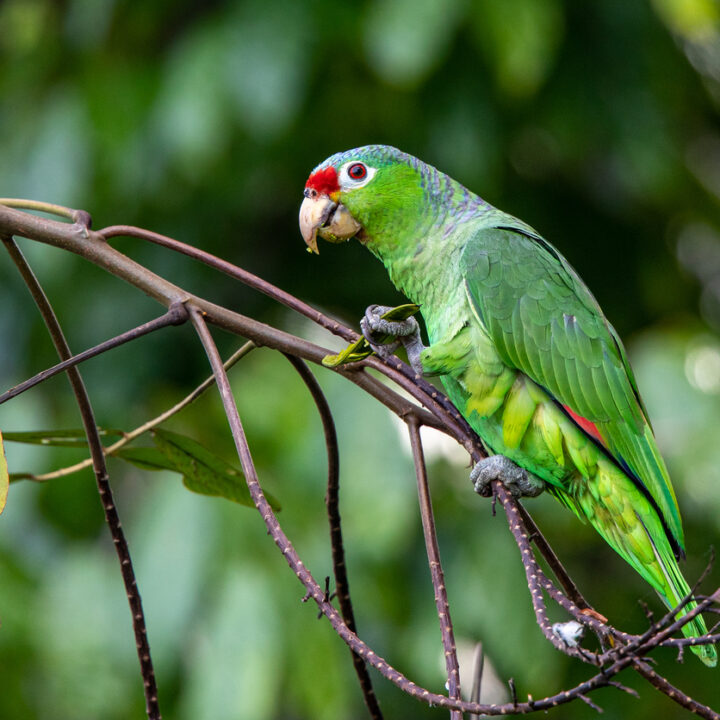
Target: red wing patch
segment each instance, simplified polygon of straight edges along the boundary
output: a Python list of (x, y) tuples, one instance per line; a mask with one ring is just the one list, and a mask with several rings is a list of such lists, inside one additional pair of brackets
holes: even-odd
[(569, 406), (564, 405), (562, 406), (579, 427), (594, 439), (598, 441), (602, 446), (607, 448), (606, 444), (601, 437), (595, 424), (574, 412)]
[(329, 166), (316, 172), (309, 177), (305, 187), (308, 189), (313, 189), (322, 194), (328, 195), (339, 190), (337, 171), (333, 166)]

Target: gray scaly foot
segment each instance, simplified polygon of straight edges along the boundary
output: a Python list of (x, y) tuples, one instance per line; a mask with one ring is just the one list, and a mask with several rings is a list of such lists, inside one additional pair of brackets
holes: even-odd
[(420, 354), (424, 348), (421, 338), (419, 326), (415, 318), (411, 317), (403, 321), (390, 321), (382, 318), (381, 316), (394, 308), (390, 306), (372, 305), (367, 308), (364, 316), (361, 320), (360, 324), (363, 335), (375, 353), (384, 359), (389, 358), (401, 344), (405, 347), (410, 364), (418, 374), (423, 375), (422, 364), (420, 360)]
[(479, 461), (470, 473), (470, 478), (477, 493), (486, 497), (491, 496), (491, 482), (498, 479), (511, 493), (515, 497), (535, 497), (543, 492), (545, 484), (541, 479), (512, 462), (509, 458), (502, 455), (495, 455)]

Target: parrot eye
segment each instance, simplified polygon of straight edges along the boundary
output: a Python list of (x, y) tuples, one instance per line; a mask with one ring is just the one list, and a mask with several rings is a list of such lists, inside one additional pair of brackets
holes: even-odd
[(345, 164), (339, 170), (339, 179), (341, 188), (347, 191), (361, 187), (370, 182), (376, 173), (376, 168), (369, 166), (363, 162), (354, 161)]
[(348, 174), (352, 179), (356, 180), (360, 180), (364, 179), (367, 175), (367, 169), (365, 165), (361, 163), (353, 163), (348, 169)]

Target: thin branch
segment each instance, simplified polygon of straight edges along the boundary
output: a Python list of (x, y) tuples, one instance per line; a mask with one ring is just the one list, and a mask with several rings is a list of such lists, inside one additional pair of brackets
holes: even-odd
[[(453, 699), (460, 699), (460, 680), (456, 646), (448, 602), (435, 525), (426, 467), (418, 422), (413, 416), (407, 423), (416, 474), (418, 496), (425, 542), (438, 617), (440, 624), (448, 682), (448, 696)], [(451, 711), (452, 720), (462, 719), (462, 715), (457, 711)]]
[(46, 213), (58, 216), (87, 228), (91, 227), (91, 217), (85, 210), (77, 210), (56, 204), (33, 200), (14, 198), (0, 198), (0, 204), (12, 208)]
[(674, 686), (668, 681), (657, 673), (645, 662), (636, 658), (633, 664), (634, 669), (648, 681), (654, 687), (678, 704), (703, 718), (710, 720), (720, 720), (720, 715), (709, 707), (701, 704)]
[(576, 647), (571, 647), (553, 632), (547, 613), (543, 597), (541, 580), (544, 576), (533, 555), (529, 539), (524, 529), (519, 511), (520, 506), (501, 482), (494, 480), (493, 489), (502, 504), (507, 516), (509, 527), (520, 550), (522, 562), (526, 573), (526, 578), (538, 624), (545, 637), (559, 650), (564, 653), (595, 665), (600, 665), (598, 656)]
[(638, 637), (622, 632), (603, 622), (593, 615), (585, 613), (584, 609), (580, 608), (560, 591), (545, 574), (541, 572), (538, 576), (538, 579), (543, 588), (554, 601), (569, 613), (570, 613), (575, 620), (589, 628), (602, 640), (611, 635), (615, 641), (626, 643)]
[(214, 268), (292, 309), (333, 333), (352, 343), (358, 337), (356, 333), (285, 291), (248, 271), (205, 251), (164, 235), (133, 226), (117, 225), (104, 228), (98, 231), (99, 235), (106, 239), (121, 236), (132, 237), (148, 241), (192, 258)]
[[(67, 374), (81, 414), (94, 467), (98, 489), (105, 516), (119, 560), (126, 592), (131, 610), (134, 633), (144, 686), (147, 716), (151, 720), (161, 720), (154, 669), (151, 658), (143, 609), (128, 547), (113, 498), (101, 442), (88, 395), (79, 371), (76, 367), (69, 367)], [(66, 359), (72, 356), (71, 352), (50, 302), (17, 245), (10, 237), (2, 237), (3, 241), (10, 256), (18, 268), (41, 314), (61, 359)]]
[[(267, 346), (319, 364), (332, 351), (196, 296), (144, 267), (118, 251), (106, 242), (103, 236), (82, 225), (57, 222), (0, 205), (0, 233), (21, 235), (75, 253), (139, 289), (166, 307), (178, 302), (185, 303), (190, 301), (201, 310), (212, 324), (249, 339), (259, 346)], [(428, 411), (415, 405), (363, 370), (365, 365), (378, 368), (382, 372), (383, 364), (364, 361), (354, 366), (343, 366), (334, 370), (363, 389), (402, 418), (414, 413), (427, 425), (448, 433), (457, 429), (462, 437), (460, 426), (455, 422), (448, 426)], [(327, 317), (323, 322), (339, 325)]]
[(599, 714), (603, 713), (602, 708), (597, 705), (593, 702), (585, 695), (581, 694), (577, 697), (584, 702)]
[(485, 658), (482, 643), (478, 642), (476, 645), (475, 649), (473, 665), (473, 683), (470, 698), (472, 702), (480, 703)]
[[(651, 649), (657, 646), (692, 620), (713, 604), (720, 602), (720, 587), (713, 595), (709, 596), (698, 602), (696, 606), (668, 625), (666, 619), (667, 615), (657, 623), (658, 627), (652, 637), (646, 639), (646, 634), (641, 636), (642, 642), (638, 642), (637, 649), (637, 654), (641, 655), (645, 654)], [(677, 613), (688, 605), (692, 600), (692, 595), (688, 594), (669, 614), (672, 620)], [(708, 644), (709, 640), (705, 638), (696, 638), (695, 645)], [(628, 645), (620, 650), (627, 653), (632, 644)], [(663, 625), (667, 625), (662, 630)]]
[(590, 609), (590, 605), (585, 599), (551, 547), (528, 512), (521, 503), (517, 501), (516, 505), (521, 520), (528, 534), (548, 564), (551, 570), (565, 591), (568, 597), (581, 609)]
[(186, 322), (187, 314), (183, 304), (176, 304), (170, 306), (167, 312), (155, 319), (134, 328), (110, 339), (36, 374), (31, 378), (17, 385), (0, 395), (0, 405), (50, 378), (91, 358), (155, 331), (171, 325), (178, 325)]
[[(328, 475), (326, 501), (330, 529), (331, 549), (337, 597), (345, 624), (353, 633), (357, 633), (347, 574), (339, 507), (339, 451), (337, 435), (331, 410), (323, 393), (315, 377), (303, 361), (285, 353), (285, 356), (297, 371), (309, 390), (316, 405), (323, 426), (328, 458)], [(351, 655), (366, 706), (373, 720), (382, 720), (382, 713), (364, 660), (351, 649)]]
[[(627, 656), (636, 657), (647, 654), (650, 650), (656, 647), (713, 604), (720, 601), (720, 587), (714, 594), (703, 599), (693, 608), (679, 618), (675, 619), (678, 613), (693, 601), (692, 590), (683, 597), (676, 607), (668, 611), (658, 620), (651, 625), (646, 632), (641, 635), (633, 637), (630, 641), (608, 651), (603, 655), (602, 660), (604, 661), (610, 658)], [(710, 641), (706, 638), (695, 638), (695, 645), (706, 644)]]
[[(138, 437), (165, 422), (200, 397), (215, 381), (215, 376), (211, 375), (179, 402), (164, 412), (123, 435), (122, 439), (103, 449), (105, 456), (111, 456)], [(82, 470), (92, 465), (92, 458), (55, 471), (37, 475), (31, 475), (26, 478), (35, 482), (43, 482), (66, 476)], [(251, 351), (257, 347), (252, 341), (248, 341), (232, 354), (224, 364), (224, 369), (228, 370)]]

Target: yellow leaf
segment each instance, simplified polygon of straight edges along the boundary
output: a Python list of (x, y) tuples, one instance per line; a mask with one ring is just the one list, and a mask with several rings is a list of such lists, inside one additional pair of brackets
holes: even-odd
[(0, 432), (0, 514), (3, 511), (6, 504), (9, 485), (9, 477), (7, 464), (2, 439), (2, 435)]

